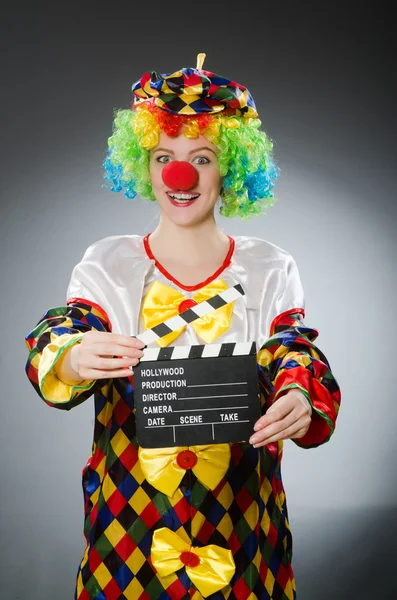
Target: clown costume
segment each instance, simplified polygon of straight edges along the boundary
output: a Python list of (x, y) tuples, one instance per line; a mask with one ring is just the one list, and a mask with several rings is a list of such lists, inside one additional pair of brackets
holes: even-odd
[[(301, 448), (314, 448), (327, 442), (333, 433), (340, 403), (340, 390), (326, 357), (314, 343), (319, 332), (305, 324), (304, 292), (295, 260), (287, 251), (263, 239), (247, 236), (230, 236), (222, 265), (214, 264), (211, 275), (193, 284), (181, 281), (157, 258), (150, 235), (113, 235), (91, 244), (71, 274), (64, 305), (48, 309), (25, 339), (29, 353), (25, 371), (37, 394), (51, 407), (69, 410), (92, 397), (96, 411), (92, 450), (82, 474), (86, 546), (78, 568), (75, 600), (222, 600), (295, 600), (296, 588), (292, 566), (292, 541), (281, 471), (283, 439), (260, 445), (249, 442), (151, 449), (141, 448), (136, 437), (133, 371), (122, 377), (62, 380), (57, 364), (90, 332), (112, 333), (137, 338), (149, 329), (232, 286), (240, 284), (246, 295), (157, 341), (161, 347), (202, 344), (255, 341), (261, 415), (265, 415), (288, 393), (299, 391), (310, 415), (310, 423), (304, 435), (290, 438)], [(245, 86), (203, 69), (203, 55), (199, 55), (197, 67), (160, 75), (153, 71), (145, 73), (133, 86), (134, 101), (129, 109), (117, 111), (105, 166), (105, 180), (113, 192), (123, 191), (126, 197), (156, 200), (149, 162), (161, 135), (193, 141), (202, 135), (218, 148), (217, 163), (222, 180), (220, 213), (225, 216), (247, 219), (264, 213), (275, 202), (272, 189), (279, 172), (272, 158), (272, 143), (261, 127), (253, 98)], [(167, 189), (169, 209), (181, 214), (200, 206), (200, 174), (207, 164), (204, 159), (178, 161), (164, 153), (159, 165), (160, 183)]]

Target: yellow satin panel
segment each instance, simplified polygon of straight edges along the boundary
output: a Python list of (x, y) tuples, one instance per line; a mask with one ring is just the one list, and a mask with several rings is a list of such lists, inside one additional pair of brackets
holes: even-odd
[[(163, 322), (169, 318), (179, 315), (178, 307), (182, 301), (186, 299), (184, 295), (176, 289), (154, 280), (144, 299), (142, 309), (142, 315), (145, 327), (149, 329)], [(229, 329), (233, 312), (234, 301), (230, 303), (217, 309), (211, 313), (191, 323), (194, 330), (207, 344), (212, 342)], [(200, 303), (214, 296), (227, 289), (228, 285), (221, 279), (217, 279), (209, 285), (202, 288), (194, 294), (192, 298), (198, 303)], [(182, 332), (186, 326), (170, 333), (156, 341), (159, 346), (163, 347), (167, 346), (175, 340)]]
[[(144, 299), (142, 307), (142, 315), (145, 327), (149, 329), (163, 322), (169, 318), (173, 317), (179, 314), (178, 308), (180, 303), (185, 299), (182, 293), (177, 290), (155, 280), (150, 287)], [(162, 347), (166, 346), (173, 342), (180, 334), (184, 328), (182, 328), (165, 336), (156, 342)]]
[(186, 471), (177, 464), (177, 455), (184, 450), (189, 450), (195, 453), (197, 459), (197, 463), (192, 469), (198, 480), (211, 490), (215, 489), (228, 470), (230, 462), (230, 457), (231, 453), (229, 444), (216, 444), (212, 445), (189, 446), (164, 448), (143, 448), (139, 447), (138, 456), (142, 471), (151, 485), (171, 498), (179, 485)]
[[(218, 591), (229, 584), (235, 572), (235, 565), (232, 552), (213, 544), (202, 547), (193, 547), (185, 542), (175, 533), (167, 528), (161, 528), (154, 531), (151, 550), (152, 563), (161, 577), (165, 577), (184, 567), (189, 578), (205, 598)], [(181, 552), (191, 552), (199, 557), (200, 562), (196, 567), (185, 566), (180, 559)]]
[(66, 352), (76, 343), (80, 343), (83, 336), (80, 332), (75, 334), (63, 334), (57, 337), (53, 336), (50, 343), (46, 345), (43, 350), (38, 369), (38, 381), (41, 392), (44, 398), (53, 403), (65, 403), (72, 399), (75, 391), (87, 390), (94, 385), (95, 380), (83, 380), (79, 382), (64, 382), (58, 377), (56, 369), (56, 363), (62, 356)]

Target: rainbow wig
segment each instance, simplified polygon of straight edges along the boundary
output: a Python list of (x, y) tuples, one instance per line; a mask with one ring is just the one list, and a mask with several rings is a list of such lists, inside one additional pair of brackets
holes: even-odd
[(227, 217), (238, 216), (246, 220), (257, 214), (262, 214), (276, 202), (272, 191), (278, 172), (272, 156), (273, 144), (265, 132), (259, 129), (261, 125), (252, 97), (247, 89), (236, 83), (200, 68), (195, 69), (182, 69), (173, 74), (158, 75), (154, 72), (147, 73), (132, 87), (137, 99), (130, 109), (115, 110), (113, 132), (108, 141), (108, 155), (104, 163), (105, 179), (112, 192), (124, 191), (126, 198), (132, 199), (138, 194), (143, 198), (155, 201), (150, 178), (149, 166), (150, 150), (157, 146), (161, 130), (171, 137), (183, 134), (189, 138), (195, 138), (202, 134), (219, 148), (218, 161), (221, 177), (224, 177), (221, 198), (220, 214)]

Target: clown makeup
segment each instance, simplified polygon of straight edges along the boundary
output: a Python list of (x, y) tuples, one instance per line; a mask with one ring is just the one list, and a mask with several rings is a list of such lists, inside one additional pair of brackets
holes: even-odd
[(220, 174), (217, 156), (219, 152), (218, 148), (204, 136), (200, 135), (196, 138), (188, 138), (182, 133), (176, 137), (171, 137), (161, 131), (158, 145), (150, 153), (150, 173), (153, 192), (159, 204), (163, 217), (180, 226), (191, 226), (213, 218), (214, 208), (222, 186), (222, 178)]

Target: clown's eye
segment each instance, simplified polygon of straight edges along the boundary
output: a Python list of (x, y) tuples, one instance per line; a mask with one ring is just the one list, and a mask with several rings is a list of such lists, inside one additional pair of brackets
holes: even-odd
[(210, 161), (207, 157), (203, 156), (199, 156), (194, 159), (194, 162), (196, 162), (196, 164), (206, 164), (210, 163)]
[(171, 161), (171, 157), (167, 155), (162, 155), (158, 157), (157, 158), (156, 160), (161, 163), (166, 164)]

